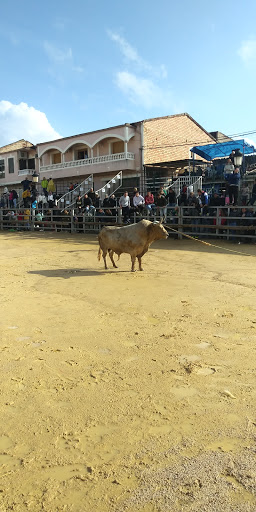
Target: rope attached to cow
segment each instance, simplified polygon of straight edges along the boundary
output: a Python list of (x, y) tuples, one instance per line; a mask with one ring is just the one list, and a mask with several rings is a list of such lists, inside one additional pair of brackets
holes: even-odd
[(239, 251), (230, 249), (223, 247), (207, 242), (198, 239), (194, 237), (181, 232), (165, 224), (162, 224), (165, 228), (170, 230), (183, 236), (194, 241), (201, 243), (205, 245), (213, 247), (226, 251), (234, 253), (245, 256), (248, 256), (255, 257), (255, 255)]

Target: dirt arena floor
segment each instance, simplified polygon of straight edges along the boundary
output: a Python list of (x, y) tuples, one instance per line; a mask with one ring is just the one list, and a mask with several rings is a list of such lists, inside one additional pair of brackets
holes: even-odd
[(93, 235), (0, 232), (0, 352), (1, 387), (0, 395), (0, 511), (135, 512), (256, 512), (256, 401), (255, 373), (256, 365), (256, 245), (240, 245), (216, 241), (218, 245), (253, 255), (246, 256), (188, 241), (167, 240), (154, 243), (144, 259), (144, 272), (130, 273), (130, 256), (122, 255), (117, 269), (106, 271), (97, 258), (97, 236)]

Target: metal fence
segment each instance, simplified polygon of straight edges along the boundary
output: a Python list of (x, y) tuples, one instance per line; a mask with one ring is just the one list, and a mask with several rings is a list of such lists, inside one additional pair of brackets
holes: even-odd
[[(151, 212), (145, 210), (140, 214), (131, 208), (128, 222), (134, 223), (144, 219), (162, 221), (168, 226), (174, 229), (173, 236), (181, 239), (183, 234), (188, 234), (202, 238), (220, 238), (240, 242), (244, 241), (256, 243), (256, 208), (251, 206), (241, 207), (209, 207), (207, 214), (201, 213), (193, 207), (172, 207), (156, 208)], [(47, 231), (76, 233), (99, 232), (103, 225), (123, 225), (123, 217), (121, 207), (103, 209), (86, 212), (78, 211), (74, 209), (70, 211), (62, 211), (56, 208), (49, 210), (19, 209), (5, 210), (0, 208), (0, 230), (7, 230), (12, 232), (23, 231)]]

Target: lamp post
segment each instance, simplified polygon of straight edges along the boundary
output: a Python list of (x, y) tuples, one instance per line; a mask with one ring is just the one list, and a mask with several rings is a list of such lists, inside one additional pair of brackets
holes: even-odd
[(239, 149), (236, 149), (235, 152), (234, 157), (234, 161), (235, 167), (240, 167), (242, 164), (243, 159), (243, 155)]
[(33, 183), (38, 183), (38, 179), (39, 175), (38, 172), (37, 174), (35, 170), (34, 173), (32, 175), (32, 179)]

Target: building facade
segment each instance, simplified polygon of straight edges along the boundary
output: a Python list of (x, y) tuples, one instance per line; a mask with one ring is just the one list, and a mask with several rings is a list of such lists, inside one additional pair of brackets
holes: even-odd
[(37, 168), (36, 147), (30, 142), (23, 139), (0, 148), (0, 188), (2, 192), (5, 186), (10, 190), (15, 189), (19, 190), (21, 187), (21, 182), (26, 178), (32, 180), (32, 175)]
[(118, 173), (122, 171), (123, 183), (133, 183), (142, 187), (145, 180), (145, 167), (168, 162), (178, 163), (180, 170), (184, 168), (190, 158), (190, 148), (196, 144), (201, 145), (215, 142), (214, 138), (187, 113), (150, 119), (130, 124), (126, 124), (37, 144), (37, 147), (23, 140), (0, 149), (0, 187), (16, 185), (19, 189), (24, 176), (30, 178), (34, 169), (39, 172), (39, 180), (52, 177), (56, 185), (58, 194), (64, 194), (67, 190), (70, 183), (82, 183), (88, 176), (93, 175), (94, 189), (99, 190)]

